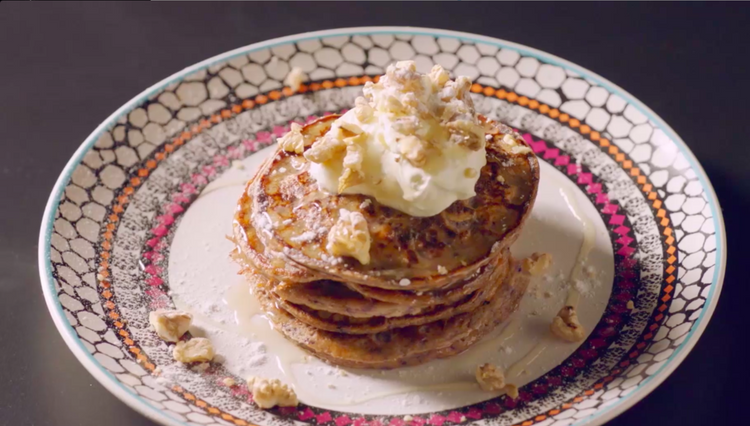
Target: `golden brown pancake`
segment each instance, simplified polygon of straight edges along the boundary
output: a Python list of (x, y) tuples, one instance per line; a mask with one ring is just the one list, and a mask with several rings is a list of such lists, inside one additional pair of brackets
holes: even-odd
[(484, 285), (479, 289), (453, 304), (438, 305), (423, 309), (417, 313), (391, 317), (379, 316), (366, 317), (362, 316), (353, 317), (325, 311), (312, 309), (304, 305), (293, 303), (278, 296), (273, 289), (267, 293), (276, 301), (277, 306), (301, 321), (311, 326), (322, 330), (350, 334), (372, 334), (404, 327), (427, 324), (440, 320), (444, 320), (460, 314), (474, 310), (493, 297), (503, 282), (504, 277), (508, 274), (510, 262), (506, 262), (501, 267), (493, 268), (488, 268), (488, 272), (477, 277)]
[[(494, 296), (472, 311), (423, 325), (405, 327), (374, 334), (360, 335), (339, 333), (321, 330), (304, 323), (277, 306), (271, 296), (261, 287), (257, 287), (256, 293), (264, 310), (270, 313), (269, 318), (277, 329), (289, 339), (316, 356), (337, 365), (354, 368), (373, 368), (388, 369), (419, 364), (435, 359), (448, 357), (464, 351), (505, 320), (517, 308), (529, 282), (529, 276), (514, 264), (513, 270), (506, 278)], [(253, 282), (259, 275), (249, 274), (248, 278)]]
[[(454, 304), (487, 284), (487, 280), (480, 277), (489, 273), (488, 268), (484, 267), (471, 276), (444, 290), (420, 292), (405, 290), (387, 290), (355, 284), (324, 280), (305, 283), (284, 282), (273, 285), (273, 292), (281, 298), (289, 302), (303, 305), (312, 309), (361, 318), (380, 316), (389, 317), (418, 314), (433, 306)], [(506, 264), (510, 261), (510, 255), (507, 253), (500, 256), (497, 261)], [(492, 267), (504, 267), (500, 263), (494, 263)]]
[[(316, 181), (308, 172), (309, 163), (302, 155), (278, 150), (263, 166), (247, 188), (250, 204), (240, 207), (249, 210), (243, 217), (255, 229), (257, 238), (264, 247), (266, 258), (292, 260), (289, 275), (310, 275), (297, 278), (300, 282), (322, 277), (384, 289), (399, 290), (398, 281), (403, 278), (411, 279), (410, 290), (421, 291), (442, 288), (471, 275), (494, 258), (514, 241), (533, 204), (539, 179), (539, 170), (536, 158), (530, 150), (511, 151), (499, 142), (510, 129), (506, 126), (489, 124), (491, 140), (487, 142), (487, 165), (483, 167), (475, 189), (477, 195), (467, 200), (457, 201), (440, 214), (430, 217), (414, 217), (381, 204), (367, 196), (352, 194), (327, 194), (319, 189)], [(359, 211), (365, 216), (371, 236), (370, 263), (364, 265), (352, 258), (334, 258), (328, 255), (325, 247), (327, 234), (338, 219), (339, 209)], [(328, 129), (337, 116), (329, 116), (308, 125), (302, 131), (308, 147)], [(443, 274), (437, 272), (443, 268), (448, 272)], [(279, 273), (276, 267), (271, 273)]]
[[(393, 368), (450, 356), (465, 350), (515, 311), (530, 279), (508, 253), (533, 205), (539, 178), (538, 160), (525, 145), (513, 149), (500, 142), (507, 133), (520, 140), (507, 126), (484, 120), (487, 128), (487, 165), (481, 170), (474, 198), (456, 202), (439, 214), (431, 217), (414, 217), (380, 204), (372, 197), (350, 194), (339, 195), (322, 192), (308, 171), (309, 164), (303, 155), (277, 150), (252, 178), (238, 203), (233, 229), (236, 248), (232, 255), (237, 260), (276, 329), (292, 341), (321, 358), (338, 365), (361, 368)], [(363, 213), (371, 237), (370, 262), (365, 266), (354, 258), (329, 256), (325, 247), (327, 236), (341, 209)], [(309, 124), (302, 129), (306, 150), (327, 131), (338, 116), (328, 116)]]

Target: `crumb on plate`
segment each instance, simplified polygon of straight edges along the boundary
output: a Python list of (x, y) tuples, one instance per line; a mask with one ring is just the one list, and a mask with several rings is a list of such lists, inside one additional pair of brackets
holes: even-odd
[(585, 337), (585, 331), (583, 327), (579, 322), (575, 308), (572, 306), (564, 306), (553, 320), (550, 326), (550, 329), (554, 335), (568, 342), (577, 342), (582, 341)]
[(523, 265), (522, 263), (523, 270), (533, 276), (537, 276), (542, 274), (548, 269), (552, 262), (552, 256), (547, 253), (534, 253), (527, 258), (523, 260)]
[(198, 337), (185, 341), (181, 341), (176, 344), (173, 350), (173, 358), (178, 361), (183, 363), (200, 362), (207, 362), (212, 360), (215, 355), (214, 349), (209, 339), (205, 338)]
[(192, 322), (193, 317), (190, 313), (178, 310), (157, 310), (149, 313), (149, 321), (159, 337), (164, 340), (170, 342), (178, 342), (181, 337), (187, 332)]
[(277, 379), (269, 379), (254, 377), (247, 379), (248, 388), (252, 393), (254, 402), (261, 408), (268, 409), (275, 406), (288, 407), (297, 406), (299, 403), (296, 395), (292, 388), (285, 384), (283, 384)]
[(307, 77), (301, 68), (297, 67), (293, 67), (285, 79), (284, 82), (293, 92), (297, 92), (300, 88), (302, 84), (307, 78)]

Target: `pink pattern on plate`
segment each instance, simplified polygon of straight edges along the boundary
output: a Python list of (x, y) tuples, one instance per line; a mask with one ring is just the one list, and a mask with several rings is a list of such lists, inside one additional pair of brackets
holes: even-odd
[(447, 415), (446, 418), (449, 421), (454, 423), (458, 423), (462, 422), (463, 417), (465, 421), (465, 417), (460, 413), (456, 411), (453, 411)]
[(503, 411), (502, 410), (502, 409), (498, 404), (494, 403), (488, 403), (484, 406), (484, 410), (483, 410), (485, 414), (498, 414)]
[(216, 170), (214, 166), (207, 165), (202, 168), (202, 174), (203, 174), (208, 177), (212, 176), (216, 174)]
[(558, 156), (560, 157), (556, 158), (554, 164), (558, 166), (563, 165), (568, 165), (570, 162), (570, 157), (566, 155), (562, 156)]
[(163, 284), (163, 280), (161, 278), (157, 277), (149, 277), (151, 278), (146, 279), (146, 283), (151, 286), (153, 286), (155, 287), (160, 285)]
[(161, 225), (167, 226), (171, 225), (174, 221), (174, 217), (171, 215), (160, 215), (162, 216), (157, 216), (156, 220), (157, 219)]
[(173, 203), (169, 205), (168, 205), (166, 209), (169, 212), (173, 214), (178, 214), (183, 212), (184, 208), (178, 204), (177, 203)]
[(214, 165), (219, 166), (228, 166), (229, 164), (229, 160), (226, 156), (220, 155), (215, 157), (214, 157), (213, 161)]
[(604, 213), (607, 214), (614, 214), (618, 212), (619, 206), (615, 204), (613, 204), (608, 203), (600, 210)]
[(162, 268), (153, 264), (147, 266), (144, 270), (147, 274), (152, 275), (157, 275), (162, 273)]
[(625, 216), (623, 215), (613, 214), (609, 222), (609, 224), (614, 225), (622, 225), (624, 222)]
[(344, 416), (336, 417), (335, 422), (336, 426), (346, 426), (352, 423), (352, 422), (348, 415), (342, 415)]
[(272, 132), (276, 137), (280, 137), (284, 136), (288, 131), (289, 133), (290, 126), (274, 126)]
[(471, 407), (465, 414), (466, 418), (479, 419), (482, 417), (482, 413), (478, 408), (474, 407)]
[(244, 151), (239, 147), (233, 146), (231, 146), (227, 148), (227, 155), (229, 158), (236, 159), (240, 159), (243, 157)]
[(150, 231), (155, 235), (159, 237), (161, 237), (165, 236), (168, 232), (168, 228), (165, 225), (161, 225), (154, 228)]
[(191, 176), (191, 180), (193, 184), (198, 185), (204, 185), (208, 183), (207, 179), (205, 175), (196, 173)]
[(332, 420), (330, 413), (326, 411), (316, 416), (316, 420), (319, 424), (328, 422)]
[(580, 165), (576, 164), (568, 164), (567, 167), (567, 174), (572, 176), (578, 174), (581, 170), (581, 169)]
[(182, 192), (182, 193), (187, 195), (190, 194), (194, 194), (198, 191), (195, 185), (188, 183), (184, 183), (180, 185)]
[(266, 144), (271, 142), (272, 140), (272, 136), (271, 132), (260, 131), (262, 132), (256, 132), (256, 138), (257, 142)]
[(590, 194), (594, 193), (599, 194), (602, 192), (602, 187), (601, 183), (593, 183), (587, 186), (587, 192)]
[(364, 417), (359, 417), (355, 419), (354, 419), (352, 424), (354, 425), (352, 426), (369, 426), (368, 422), (367, 421)]
[(437, 426), (442, 426), (444, 422), (445, 424), (446, 419), (444, 416), (440, 415), (432, 415), (429, 420), (428, 422), (430, 425)]
[(315, 415), (313, 411), (308, 407), (299, 413), (298, 419), (305, 421), (315, 417)]

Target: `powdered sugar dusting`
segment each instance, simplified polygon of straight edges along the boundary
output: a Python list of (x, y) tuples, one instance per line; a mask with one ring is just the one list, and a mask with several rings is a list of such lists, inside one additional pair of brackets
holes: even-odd
[(313, 241), (317, 236), (318, 234), (315, 232), (311, 231), (307, 231), (297, 236), (293, 237), (290, 238), (290, 241), (296, 243), (305, 243)]

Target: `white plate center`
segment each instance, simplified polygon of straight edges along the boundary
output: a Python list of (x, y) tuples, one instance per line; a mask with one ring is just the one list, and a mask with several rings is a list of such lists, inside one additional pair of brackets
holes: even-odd
[(610, 295), (614, 271), (612, 247), (605, 225), (594, 207), (582, 192), (566, 177), (547, 163), (541, 162), (541, 181), (534, 209), (512, 251), (519, 258), (535, 252), (546, 252), (553, 256), (553, 264), (546, 276), (535, 278), (518, 311), (486, 339), (460, 355), (418, 366), (388, 371), (343, 370), (306, 356), (302, 351), (269, 328), (268, 323), (251, 308), (237, 308), (253, 304), (243, 279), (237, 274), (239, 267), (227, 257), (233, 246), (224, 236), (231, 235), (231, 223), (236, 204), (247, 181), (263, 160), (276, 147), (270, 147), (243, 160), (244, 169), (233, 168), (209, 185), (184, 214), (172, 243), (169, 261), (169, 284), (175, 304), (194, 313), (196, 318), (192, 333), (210, 337), (226, 369), (243, 378), (251, 376), (274, 377), (294, 386), (301, 401), (318, 407), (362, 414), (411, 414), (455, 408), (493, 398), (496, 394), (480, 391), (474, 382), (473, 373), (478, 364), (489, 362), (504, 367), (511, 383), (521, 386), (539, 377), (559, 364), (573, 352), (579, 345), (562, 342), (550, 336), (549, 324), (570, 294), (570, 275), (584, 240), (584, 221), (590, 225), (590, 250), (584, 260), (576, 288), (580, 294), (578, 309), (581, 322), (589, 333), (600, 319)]

